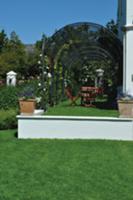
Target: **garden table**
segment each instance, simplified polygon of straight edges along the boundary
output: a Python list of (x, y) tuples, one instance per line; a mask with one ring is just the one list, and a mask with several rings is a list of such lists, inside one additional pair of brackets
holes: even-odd
[(91, 103), (94, 102), (97, 96), (98, 95), (103, 93), (103, 89), (98, 87), (83, 86), (82, 88), (81, 86), (81, 94), (80, 92), (81, 96), (81, 105), (88, 107), (96, 107)]

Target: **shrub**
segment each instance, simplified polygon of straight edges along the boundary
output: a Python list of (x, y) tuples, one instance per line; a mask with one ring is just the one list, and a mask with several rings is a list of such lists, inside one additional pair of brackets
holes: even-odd
[[(21, 85), (15, 86), (17, 87), (8, 86), (4, 86), (0, 87), (0, 109), (9, 110), (7, 109), (13, 108), (18, 109), (19, 105), (19, 103), (18, 99), (22, 96), (23, 92), (26, 92), (26, 90), (32, 89), (33, 90), (29, 92), (33, 92), (35, 97), (39, 97), (40, 99), (41, 93), (41, 89), (42, 88), (38, 87), (38, 80), (35, 81), (30, 81), (25, 83)], [(27, 95), (29, 95), (28, 93)]]
[(1, 87), (0, 90), (0, 109), (3, 109), (8, 110), (10, 108), (16, 108), (18, 104), (18, 94), (19, 88), (15, 87)]
[(7, 110), (0, 110), (0, 130), (8, 129), (12, 129), (17, 128), (17, 121), (16, 117), (17, 113), (17, 110), (11, 109)]

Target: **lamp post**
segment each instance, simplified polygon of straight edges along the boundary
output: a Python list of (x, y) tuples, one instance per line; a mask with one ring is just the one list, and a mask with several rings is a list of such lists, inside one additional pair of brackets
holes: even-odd
[(97, 77), (95, 79), (95, 87), (103, 85), (102, 84), (102, 80), (104, 72), (104, 70), (102, 69), (97, 69), (96, 71)]

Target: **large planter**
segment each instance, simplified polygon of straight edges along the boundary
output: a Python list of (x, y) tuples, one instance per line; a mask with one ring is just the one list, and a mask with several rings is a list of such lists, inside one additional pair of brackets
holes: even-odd
[(20, 113), (26, 115), (33, 114), (35, 110), (36, 100), (34, 99), (22, 100), (24, 99), (19, 99)]
[(119, 113), (119, 117), (132, 118), (133, 118), (133, 100), (118, 100), (118, 105)]

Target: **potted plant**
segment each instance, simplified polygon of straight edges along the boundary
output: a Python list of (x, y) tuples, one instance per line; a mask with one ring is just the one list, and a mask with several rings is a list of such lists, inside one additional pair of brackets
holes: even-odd
[(133, 118), (133, 96), (125, 94), (123, 95), (119, 98), (118, 98), (117, 102), (118, 104), (119, 116), (122, 117)]
[(29, 87), (26, 87), (22, 90), (24, 91), (21, 91), (19, 99), (20, 113), (23, 114), (33, 114), (35, 109), (36, 103), (36, 99), (35, 97), (33, 88)]

